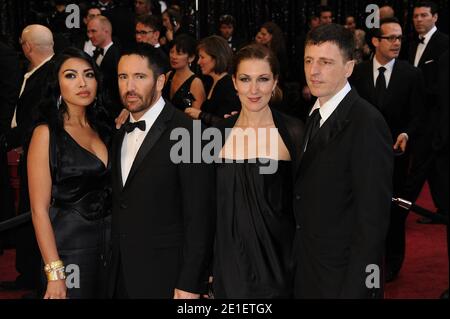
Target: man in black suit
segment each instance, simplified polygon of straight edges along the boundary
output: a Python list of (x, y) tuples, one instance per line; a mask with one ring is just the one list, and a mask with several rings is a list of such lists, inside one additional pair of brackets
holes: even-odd
[[(24, 213), (30, 211), (27, 176), (27, 167), (26, 160), (29, 134), (31, 134), (34, 115), (45, 90), (47, 83), (47, 78), (50, 71), (51, 65), (50, 61), (54, 55), (53, 46), (54, 45), (52, 32), (47, 27), (40, 25), (29, 25), (23, 30), (20, 41), (24, 55), (30, 63), (29, 70), (24, 76), (17, 104), (13, 112), (10, 122), (10, 128), (5, 135), (6, 150), (16, 149), (21, 153), (19, 167), (20, 188), (18, 214)], [(32, 224), (30, 222), (17, 229), (16, 236), (16, 268), (19, 274), (15, 282), (16, 288), (36, 288), (39, 280), (40, 268), (40, 254), (38, 249)]]
[[(426, 100), (424, 116), (421, 120), (423, 123), (423, 130), (419, 139), (412, 150), (412, 155), (413, 159), (409, 177), (406, 183), (406, 193), (407, 199), (413, 202), (417, 199), (426, 180), (428, 180), (434, 203), (438, 209), (438, 213), (447, 214), (445, 210), (446, 202), (446, 196), (440, 186), (447, 181), (441, 179), (448, 179), (447, 175), (444, 176), (442, 169), (436, 165), (435, 158), (435, 153), (432, 146), (432, 142), (439, 119), (437, 103), (437, 83), (439, 71), (438, 68), (438, 61), (440, 57), (449, 47), (449, 40), (448, 36), (438, 30), (435, 25), (438, 19), (437, 6), (435, 3), (426, 1), (414, 4), (413, 19), (414, 27), (418, 35), (410, 47), (409, 62), (422, 70), (425, 79), (426, 95)], [(422, 218), (417, 221), (422, 223), (430, 223), (430, 220)]]
[[(20, 87), (20, 71), (18, 54), (10, 47), (5, 43), (0, 40), (0, 74), (8, 76), (0, 76), (0, 222), (13, 217), (14, 215), (14, 202), (13, 195), (10, 183), (7, 154), (5, 146), (5, 138), (3, 134), (10, 129), (11, 121), (17, 100)], [(4, 233), (0, 233), (0, 256), (2, 253)]]
[(370, 298), (382, 296), (381, 268), (388, 225), (392, 192), (392, 180), (393, 162), (392, 139), (388, 126), (378, 110), (362, 98), (349, 85), (347, 80), (352, 73), (355, 62), (352, 58), (355, 44), (352, 32), (336, 24), (326, 24), (313, 29), (307, 36), (305, 51), (305, 75), (312, 94), (318, 98), (309, 116), (294, 189), (294, 210), (297, 226), (294, 242), (295, 270), (295, 298)]
[[(394, 197), (404, 197), (403, 188), (408, 172), (410, 160), (408, 143), (413, 143), (417, 139), (420, 123), (420, 115), (423, 110), (425, 90), (421, 71), (408, 63), (397, 59), (401, 49), (402, 29), (398, 20), (393, 17), (380, 20), (380, 28), (372, 30), (372, 43), (375, 48), (375, 55), (373, 60), (357, 64), (350, 80), (352, 85), (362, 97), (375, 106), (383, 115), (391, 131), (393, 148), (397, 155), (394, 164)], [(405, 223), (408, 212), (394, 204), (391, 209), (391, 219), (386, 246), (386, 282), (392, 281), (397, 275), (403, 263), (405, 251)]]
[(245, 42), (236, 34), (235, 29), (236, 25), (234, 17), (230, 15), (222, 15), (219, 19), (219, 35), (223, 37), (228, 43), (233, 52), (236, 53), (240, 48), (244, 46)]
[[(113, 212), (112, 217), (112, 251), (109, 296), (119, 298), (197, 298), (206, 290), (214, 233), (215, 208), (214, 203), (214, 168), (204, 163), (177, 163), (173, 157), (173, 146), (180, 143), (171, 136), (177, 130), (186, 132), (193, 138), (193, 122), (162, 98), (161, 93), (165, 79), (160, 56), (150, 46), (136, 48), (122, 55), (118, 66), (120, 94), (124, 105), (131, 113), (129, 120), (119, 131), (113, 144), (112, 157)], [(188, 146), (190, 153), (187, 158), (192, 158), (193, 148)]]
[(88, 36), (92, 43), (96, 48), (93, 57), (102, 72), (105, 92), (109, 102), (106, 106), (109, 113), (112, 125), (114, 119), (118, 116), (122, 109), (117, 82), (117, 66), (120, 55), (120, 51), (119, 46), (112, 41), (112, 26), (108, 18), (101, 16), (96, 16), (88, 22), (87, 31)]

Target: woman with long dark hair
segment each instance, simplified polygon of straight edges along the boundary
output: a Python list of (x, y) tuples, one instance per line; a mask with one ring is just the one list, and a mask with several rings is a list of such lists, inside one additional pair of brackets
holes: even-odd
[(109, 219), (108, 215), (110, 166), (107, 146), (109, 141), (110, 132), (103, 120), (107, 117), (102, 105), (101, 82), (99, 71), (93, 60), (82, 51), (74, 48), (68, 48), (55, 58), (45, 99), (40, 106), (40, 112), (37, 123), (33, 131), (28, 153), (28, 179), (33, 223), (43, 261), (47, 281), (44, 298), (49, 299), (72, 298), (101, 298), (102, 271), (108, 234)]

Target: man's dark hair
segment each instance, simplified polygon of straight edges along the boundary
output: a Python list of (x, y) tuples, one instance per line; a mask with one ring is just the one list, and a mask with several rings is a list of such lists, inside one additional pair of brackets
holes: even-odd
[(331, 7), (325, 5), (321, 5), (323, 6), (320, 6), (318, 12), (319, 10), (319, 12), (318, 16), (320, 17), (323, 12), (331, 12), (333, 17), (334, 15), (334, 14), (331, 8)]
[(220, 15), (219, 22), (219, 28), (222, 25), (233, 25), (231, 26), (235, 27), (235, 20), (233, 16), (231, 15), (226, 14), (221, 16)]
[(165, 62), (162, 56), (157, 51), (154, 47), (148, 44), (144, 43), (140, 43), (132, 48), (123, 51), (121, 57), (128, 55), (137, 55), (146, 59), (149, 67), (152, 71), (155, 82), (159, 76), (164, 73), (165, 67), (164, 69)]
[(437, 4), (431, 1), (418, 1), (414, 6), (414, 8), (425, 7), (430, 8), (430, 11), (432, 15), (436, 15), (434, 14), (438, 13), (438, 8)]
[(307, 37), (305, 42), (305, 46), (310, 45), (318, 45), (322, 44), (326, 42), (331, 42), (337, 45), (341, 51), (345, 61), (353, 60), (353, 55), (355, 48), (355, 44), (354, 37), (351, 31), (347, 30), (344, 26), (333, 23), (330, 24), (321, 25), (315, 28), (308, 32)]
[(379, 28), (374, 28), (372, 29), (371, 38), (375, 37), (379, 38), (379, 37), (383, 36), (381, 31), (381, 27), (383, 24), (394, 23), (399, 24), (401, 27), (400, 21), (395, 17), (387, 17), (380, 20)]
[(144, 25), (153, 29), (153, 30), (161, 32), (162, 29), (161, 20), (158, 16), (154, 15), (146, 15), (142, 16), (136, 17), (135, 24), (140, 23)]

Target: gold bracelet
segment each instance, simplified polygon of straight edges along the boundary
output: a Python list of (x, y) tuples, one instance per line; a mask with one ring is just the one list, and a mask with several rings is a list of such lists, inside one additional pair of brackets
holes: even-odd
[(62, 280), (66, 279), (64, 268), (65, 267), (59, 267), (61, 268), (54, 269), (49, 272), (46, 273), (47, 279), (49, 281), (53, 281)]
[(48, 273), (48, 272), (52, 272), (51, 271), (64, 266), (63, 262), (61, 260), (57, 260), (45, 265), (44, 267), (44, 271)]

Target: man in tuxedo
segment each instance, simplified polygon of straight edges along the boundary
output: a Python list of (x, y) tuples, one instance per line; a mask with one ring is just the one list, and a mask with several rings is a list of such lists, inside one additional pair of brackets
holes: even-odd
[(326, 24), (311, 30), (307, 36), (304, 61), (306, 79), (313, 95), (318, 98), (306, 123), (306, 131), (295, 181), (294, 194), (294, 211), (297, 227), (294, 243), (295, 287), (294, 292), (295, 298), (373, 298), (382, 296), (381, 268), (388, 225), (392, 191), (393, 152), (391, 133), (380, 112), (351, 88), (347, 80), (352, 73), (355, 62), (352, 58), (355, 44), (352, 33), (339, 24)]
[[(215, 212), (214, 197), (214, 167), (204, 163), (176, 163), (172, 157), (172, 148), (179, 142), (170, 136), (175, 129), (189, 132), (191, 147), (193, 134), (193, 121), (177, 110), (160, 96), (165, 80), (160, 56), (154, 52), (153, 47), (139, 47), (123, 54), (118, 65), (120, 95), (124, 105), (130, 112), (129, 121), (119, 130), (113, 143), (112, 158), (113, 211), (112, 218), (112, 248), (109, 296), (117, 298), (198, 298), (206, 289), (214, 235)], [(190, 153), (192, 158), (193, 148), (188, 146)]]
[(120, 51), (119, 46), (112, 41), (112, 26), (108, 18), (101, 16), (96, 16), (88, 22), (87, 31), (88, 36), (92, 43), (96, 48), (94, 52), (93, 57), (102, 72), (105, 92), (109, 102), (106, 106), (110, 116), (111, 121), (117, 117), (122, 109), (117, 82), (117, 64), (120, 57)]
[[(366, 61), (356, 65), (350, 81), (361, 97), (365, 99), (378, 108), (383, 115), (390, 129), (393, 139), (392, 144), (396, 155), (394, 163), (394, 176), (393, 183), (394, 197), (404, 197), (403, 188), (408, 172), (410, 160), (409, 143), (414, 143), (418, 135), (420, 123), (420, 115), (423, 110), (425, 89), (421, 71), (408, 63), (397, 59), (401, 48), (402, 34), (402, 29), (398, 20), (393, 17), (380, 20), (380, 28), (373, 30), (372, 35), (372, 43), (375, 48), (375, 57), (370, 61)], [(391, 212), (391, 218), (386, 245), (386, 282), (392, 281), (397, 275), (403, 263), (405, 251), (405, 223), (408, 212), (392, 203)]]
[[(435, 28), (438, 17), (437, 6), (434, 2), (417, 2), (414, 7), (413, 16), (414, 27), (418, 35), (410, 47), (409, 60), (410, 63), (422, 70), (425, 79), (426, 97), (425, 111), (422, 119), (423, 125), (423, 131), (417, 143), (412, 150), (412, 163), (410, 173), (405, 184), (406, 199), (413, 202), (417, 200), (424, 183), (428, 180), (433, 200), (438, 209), (438, 213), (447, 214), (445, 207), (447, 206), (445, 193), (440, 185), (445, 184), (449, 176), (443, 174), (443, 170), (436, 162), (436, 154), (433, 149), (432, 142), (440, 117), (437, 106), (438, 86), (438, 61), (440, 57), (449, 47), (449, 37)], [(426, 218), (422, 218), (417, 221), (423, 223), (431, 223), (432, 221)]]
[(234, 54), (235, 53), (240, 49), (240, 48), (244, 46), (245, 42), (237, 35), (236, 36), (235, 29), (236, 25), (234, 17), (230, 15), (222, 15), (219, 19), (219, 30), (220, 36), (222, 36), (228, 43)]
[[(4, 147), (8, 150), (16, 149), (20, 154), (19, 172), (20, 188), (18, 214), (30, 211), (27, 176), (27, 166), (26, 162), (28, 142), (33, 124), (33, 118), (46, 87), (48, 74), (51, 67), (50, 61), (54, 55), (53, 46), (54, 45), (52, 32), (47, 27), (40, 25), (29, 25), (23, 30), (20, 41), (24, 55), (30, 63), (29, 70), (24, 76), (17, 103), (10, 121), (10, 129), (5, 133)], [(41, 268), (40, 263), (40, 256), (32, 224), (30, 222), (16, 229), (16, 268), (19, 274), (14, 284), (2, 284), (8, 288), (36, 288)]]
[(73, 34), (71, 41), (72, 45), (82, 50), (88, 54), (88, 55), (93, 56), (94, 52), (96, 48), (88, 37), (87, 34), (87, 26), (90, 21), (94, 18), (103, 14), (99, 7), (88, 7), (85, 11), (84, 15), (83, 20), (84, 25), (78, 31)]

